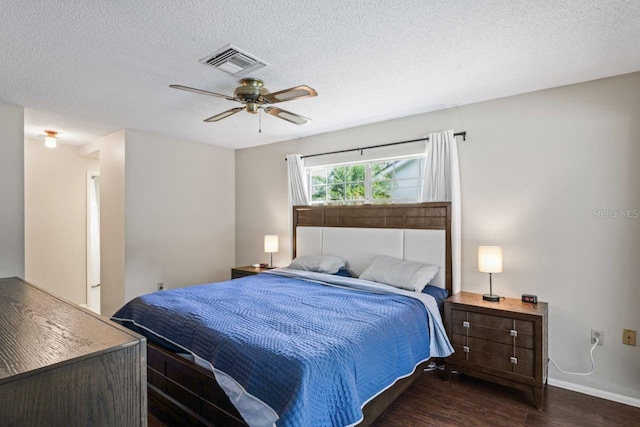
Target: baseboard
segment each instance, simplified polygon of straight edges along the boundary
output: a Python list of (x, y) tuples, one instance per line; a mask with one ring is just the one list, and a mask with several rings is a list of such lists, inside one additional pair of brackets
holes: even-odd
[(581, 385), (560, 380), (548, 378), (548, 384), (553, 386), (589, 395), (596, 397), (621, 403), (640, 408), (640, 399), (630, 397)]

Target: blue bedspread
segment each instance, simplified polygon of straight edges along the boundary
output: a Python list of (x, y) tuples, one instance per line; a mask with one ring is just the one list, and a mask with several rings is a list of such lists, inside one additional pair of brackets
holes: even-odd
[[(224, 373), (243, 390), (272, 409), (278, 426), (347, 426), (362, 420), (362, 406), (397, 380), (412, 373), (416, 365), (430, 357), (429, 315), (422, 301), (401, 295), (375, 293), (329, 286), (305, 280), (269, 274), (261, 274), (236, 280), (154, 293), (136, 298), (127, 304), (113, 316), (113, 320), (142, 333), (153, 340), (161, 337), (212, 365), (214, 372)], [(250, 424), (262, 424), (250, 413)]]

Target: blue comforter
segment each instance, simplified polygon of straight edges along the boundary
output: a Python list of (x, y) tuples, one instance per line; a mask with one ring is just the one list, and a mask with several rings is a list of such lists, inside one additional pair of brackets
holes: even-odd
[[(363, 405), (400, 378), (410, 375), (418, 364), (433, 355), (430, 349), (430, 315), (423, 302), (411, 297), (330, 286), (312, 281), (270, 274), (261, 274), (236, 280), (154, 293), (136, 298), (127, 304), (113, 316), (113, 320), (142, 333), (152, 340), (163, 340), (211, 365), (218, 381), (250, 425), (307, 426), (347, 426), (361, 421)], [(246, 404), (247, 396), (260, 406), (266, 406), (267, 410), (252, 412), (253, 403)], [(443, 327), (437, 314), (438, 329)]]

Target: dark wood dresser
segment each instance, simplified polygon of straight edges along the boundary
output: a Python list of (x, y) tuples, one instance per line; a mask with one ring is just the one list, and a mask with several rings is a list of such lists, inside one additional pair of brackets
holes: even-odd
[(446, 361), (447, 379), (453, 370), (515, 388), (533, 392), (536, 407), (541, 410), (543, 406), (543, 393), (546, 382), (548, 357), (547, 352), (548, 303), (528, 304), (516, 299), (506, 298), (498, 302), (485, 302), (479, 294), (462, 292), (454, 295), (445, 301), (445, 325), (455, 351)]
[(54, 296), (18, 278), (3, 278), (0, 282), (0, 424), (8, 426), (147, 426), (146, 364), (146, 339), (89, 311)]

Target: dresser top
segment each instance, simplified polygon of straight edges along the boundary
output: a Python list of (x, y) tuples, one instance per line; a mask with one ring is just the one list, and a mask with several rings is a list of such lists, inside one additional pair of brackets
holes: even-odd
[(453, 295), (445, 301), (449, 302), (467, 305), (475, 307), (481, 307), (486, 309), (499, 310), (524, 314), (543, 315), (548, 309), (548, 304), (545, 302), (538, 302), (537, 304), (525, 303), (520, 300), (511, 298), (504, 298), (497, 302), (492, 302), (483, 300), (482, 295), (468, 292), (460, 292)]
[(17, 379), (34, 371), (61, 366), (137, 343), (144, 338), (84, 309), (56, 297), (18, 278), (0, 278), (0, 383)]

